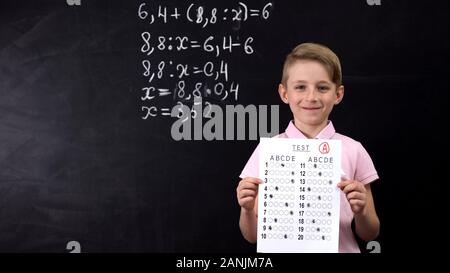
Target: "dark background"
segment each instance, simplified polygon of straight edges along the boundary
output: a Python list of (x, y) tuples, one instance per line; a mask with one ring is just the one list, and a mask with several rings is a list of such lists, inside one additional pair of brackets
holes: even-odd
[[(449, 90), (448, 64), (450, 49), (448, 35), (448, 4), (432, 1), (381, 1), (381, 6), (370, 6), (363, 0), (341, 1), (276, 1), (269, 20), (247, 22), (237, 29), (225, 23), (205, 30), (191, 24), (163, 24), (145, 25), (136, 17), (140, 1), (83, 1), (80, 7), (69, 7), (63, 0), (31, 1), (2, 1), (0, 5), (0, 252), (67, 252), (66, 243), (72, 240), (80, 242), (83, 252), (254, 252), (255, 248), (243, 239), (238, 228), (239, 210), (235, 195), (240, 172), (258, 141), (173, 141), (170, 135), (170, 127), (174, 120), (165, 116), (142, 121), (139, 96), (143, 83), (141, 73), (140, 32), (147, 30), (157, 35), (174, 33), (207, 37), (211, 34), (253, 36), (255, 52), (252, 56), (237, 54), (227, 56), (233, 78), (241, 83), (238, 104), (279, 104), (277, 88), (285, 55), (297, 44), (303, 42), (323, 43), (333, 49), (341, 59), (346, 95), (342, 104), (335, 109), (331, 117), (337, 131), (361, 142), (371, 155), (381, 179), (373, 185), (374, 198), (381, 223), (380, 241), (382, 253), (426, 252), (431, 245), (442, 241), (445, 233), (442, 224), (443, 215), (436, 212), (446, 200), (439, 196), (446, 181), (443, 177), (448, 137), (444, 132), (448, 117), (447, 94)], [(191, 1), (208, 6), (224, 7), (236, 5), (237, 1)], [(284, 130), (290, 118), (289, 108), (280, 105), (280, 130)], [(185, 1), (151, 1), (150, 5), (188, 6)], [(204, 57), (188, 52), (180, 58), (188, 62)], [(267, 1), (249, 1), (248, 6), (263, 6)], [(159, 60), (165, 56), (156, 54), (151, 57)]]

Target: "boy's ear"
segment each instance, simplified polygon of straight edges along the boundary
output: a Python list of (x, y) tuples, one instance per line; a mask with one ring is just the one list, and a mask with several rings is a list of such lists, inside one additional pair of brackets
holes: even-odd
[(280, 83), (278, 87), (278, 91), (281, 99), (285, 104), (288, 104), (287, 90), (286, 89), (282, 83)]
[(342, 100), (344, 96), (344, 86), (342, 85), (338, 87), (336, 91), (337, 91), (337, 98), (334, 104), (336, 105), (340, 103)]

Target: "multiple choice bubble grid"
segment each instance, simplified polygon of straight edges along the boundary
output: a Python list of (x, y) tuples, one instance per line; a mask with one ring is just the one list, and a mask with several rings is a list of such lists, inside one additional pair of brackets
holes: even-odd
[(320, 163), (274, 162), (266, 162), (265, 183), (263, 187), (264, 200), (263, 231), (265, 235), (264, 239), (275, 240), (331, 241), (332, 237), (332, 224), (331, 213), (334, 188), (332, 179), (334, 175), (333, 170), (333, 164)]

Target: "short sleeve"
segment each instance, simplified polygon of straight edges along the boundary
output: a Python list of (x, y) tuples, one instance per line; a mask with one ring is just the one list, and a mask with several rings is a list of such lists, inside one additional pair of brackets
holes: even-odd
[(243, 179), (243, 178), (248, 177), (254, 177), (258, 178), (259, 174), (259, 143), (258, 145), (255, 149), (252, 154), (241, 173), (239, 177)]
[(366, 150), (362, 145), (362, 144), (358, 142), (356, 167), (355, 178), (358, 181), (362, 182), (363, 184), (367, 184), (372, 182), (378, 179), (379, 177), (376, 170), (372, 160), (370, 156)]

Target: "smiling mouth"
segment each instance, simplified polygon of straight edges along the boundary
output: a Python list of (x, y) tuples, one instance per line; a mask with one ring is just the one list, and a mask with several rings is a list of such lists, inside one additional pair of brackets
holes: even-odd
[(302, 107), (302, 109), (307, 110), (317, 110), (321, 108), (319, 107)]

